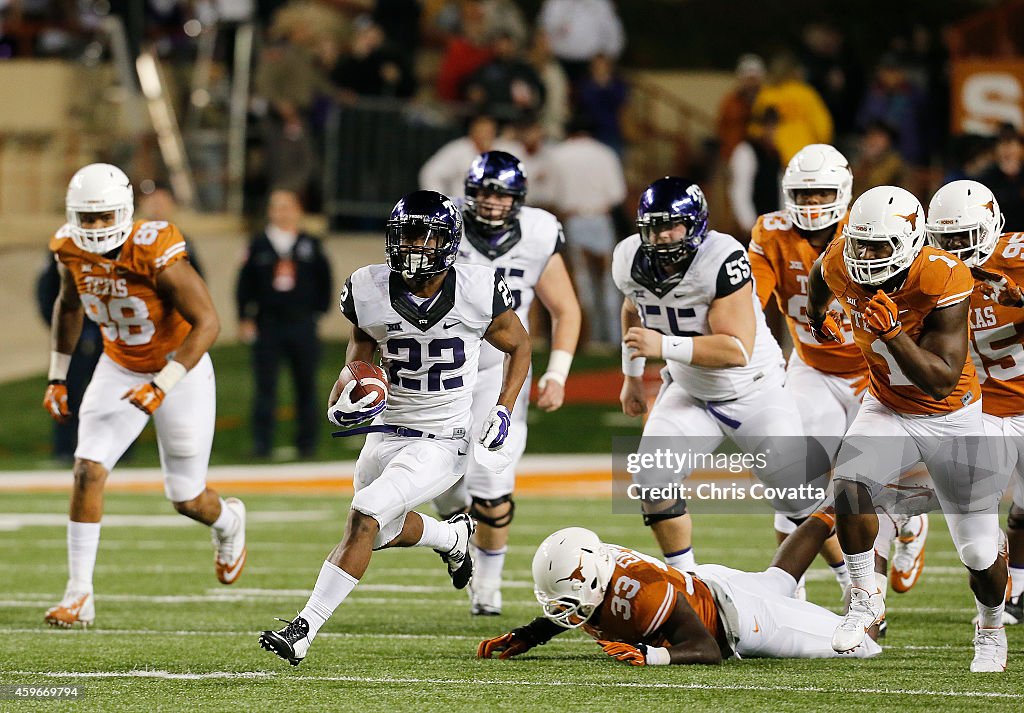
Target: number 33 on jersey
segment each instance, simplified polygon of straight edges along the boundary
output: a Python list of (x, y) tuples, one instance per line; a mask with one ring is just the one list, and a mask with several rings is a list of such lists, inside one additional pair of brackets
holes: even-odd
[(129, 237), (115, 257), (87, 252), (74, 245), (65, 226), (51, 238), (50, 247), (56, 258), (71, 274), (77, 287), (86, 315), (100, 326), (106, 354), (118, 364), (132, 371), (144, 373), (158, 371), (166, 365), (168, 356), (178, 348), (191, 328), (177, 310), (159, 296), (156, 287), (157, 276), (164, 270), (187, 256), (184, 238), (175, 226), (163, 221), (137, 221)]

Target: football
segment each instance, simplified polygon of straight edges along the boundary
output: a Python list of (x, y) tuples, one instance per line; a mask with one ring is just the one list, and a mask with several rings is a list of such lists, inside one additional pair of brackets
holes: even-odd
[(361, 361), (355, 361), (348, 364), (342, 369), (330, 395), (329, 405), (335, 404), (345, 386), (352, 380), (356, 380), (357, 384), (350, 395), (350, 399), (355, 402), (372, 393), (376, 394), (377, 398), (365, 408), (371, 408), (376, 405), (382, 400), (386, 400), (388, 395), (388, 382), (386, 374), (380, 366)]

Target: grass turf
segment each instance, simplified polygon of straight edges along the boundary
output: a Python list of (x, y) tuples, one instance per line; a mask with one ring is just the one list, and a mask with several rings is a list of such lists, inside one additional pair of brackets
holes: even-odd
[[(46, 386), (45, 375), (0, 384), (0, 470), (54, 468), (54, 463), (47, 460), (51, 450), (52, 422), (40, 405)], [(251, 462), (250, 413), (254, 389), (249, 347), (228, 344), (211, 350), (217, 381), (217, 427), (211, 459), (213, 465)], [(529, 453), (610, 452), (611, 440), (608, 428), (594, 428), (594, 425), (615, 425), (615, 435), (639, 435), (639, 419), (625, 420), (616, 406), (570, 404), (554, 414), (546, 414), (535, 408), (530, 411)], [(293, 442), (295, 428), (291, 380), (287, 371), (282, 369), (279, 380), (277, 446), (285, 446)], [(335, 429), (324, 417), (321, 423), (320, 445), (316, 460), (355, 459), (363, 438), (331, 439), (330, 432)], [(317, 378), (319, 394), (323, 395), (324, 403), (344, 362), (344, 343), (326, 341)], [(155, 467), (159, 465), (153, 427), (150, 423), (122, 465)], [(598, 369), (618, 369), (618, 356), (607, 357), (579, 355), (574, 362), (573, 374), (577, 377)], [(537, 353), (533, 361), (539, 370), (547, 361), (547, 354)]]
[[(75, 710), (445, 710), (568, 710), (807, 711), (842, 706), (845, 710), (954, 711), (1018, 711), (1024, 708), (1024, 630), (1010, 629), (1010, 670), (1004, 675), (969, 675), (972, 599), (944, 527), (933, 526), (925, 574), (911, 594), (890, 596), (890, 633), (883, 656), (870, 661), (731, 661), (719, 667), (631, 668), (611, 661), (580, 633), (570, 633), (513, 661), (481, 661), (473, 658), (477, 642), (529, 621), (540, 612), (529, 585), (529, 565), (535, 546), (553, 529), (572, 524), (592, 527), (607, 540), (651, 552), (654, 544), (636, 516), (610, 516), (609, 500), (520, 499), (506, 573), (505, 614), (499, 618), (471, 618), (464, 594), (453, 591), (435, 553), (418, 549), (376, 553), (368, 575), (323, 630), (306, 661), (296, 669), (257, 647), (257, 632), (302, 607), (325, 555), (341, 535), (347, 500), (341, 496), (248, 496), (250, 559), (239, 583), (227, 588), (215, 582), (206, 530), (176, 515), (159, 495), (109, 495), (96, 575), (98, 629), (87, 631), (53, 631), (42, 626), (42, 613), (61, 593), (66, 573), (63, 494), (4, 494), (0, 520), (5, 546), (0, 553), (0, 684), (84, 685), (87, 697), (74, 704)], [(768, 563), (774, 547), (770, 515), (703, 516), (695, 514), (695, 541), (699, 560), (758, 570)], [(836, 606), (839, 592), (827, 568), (816, 562), (807, 589), (812, 600)], [(122, 522), (125, 515), (145, 516), (144, 525)], [(0, 702), (0, 709), (23, 709), (25, 704)]]

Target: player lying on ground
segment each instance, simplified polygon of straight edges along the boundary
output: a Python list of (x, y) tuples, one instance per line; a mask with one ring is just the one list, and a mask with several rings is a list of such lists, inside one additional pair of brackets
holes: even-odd
[[(718, 565), (698, 565), (693, 572), (683, 573), (643, 554), (615, 545), (602, 543), (596, 534), (583, 528), (567, 528), (554, 533), (542, 543), (533, 560), (534, 591), (545, 613), (529, 624), (498, 637), (480, 642), (477, 655), (482, 658), (508, 658), (525, 652), (567, 630), (580, 627), (596, 639), (608, 656), (633, 665), (716, 664), (729, 657), (810, 658), (839, 657), (829, 642), (842, 617), (814, 604), (793, 598), (797, 584), (834, 528), (833, 516), (822, 512), (811, 515), (781, 544), (769, 568), (761, 572), (745, 572)], [(876, 626), (850, 657), (865, 658), (879, 654)]]
[(508, 435), (512, 411), (530, 367), (530, 339), (513, 308), (510, 290), (492, 268), (454, 262), (463, 232), (461, 213), (449, 198), (432, 191), (416, 191), (398, 201), (387, 224), (386, 263), (363, 267), (351, 275), (341, 293), (341, 312), (354, 324), (346, 361), (371, 362), (379, 347), (390, 384), (390, 397), (380, 400), (372, 393), (352, 403), (353, 379), (329, 408), (329, 418), (339, 426), (352, 426), (379, 416), (372, 425), (349, 429), (345, 434), (368, 434), (356, 465), (353, 498), (344, 537), (324, 562), (312, 594), (299, 615), (279, 631), (263, 631), (258, 643), (296, 666), (305, 656), (314, 637), (366, 572), (373, 551), (389, 547), (430, 547), (442, 555), (457, 590), (466, 587), (473, 572), (469, 544), (475, 526), (468, 514), (459, 514), (444, 523), (414, 510), (449, 489), (465, 474), (470, 448), (471, 410), (481, 344), (485, 340), (506, 355), (502, 388), (476, 440), (489, 450), (500, 450)]

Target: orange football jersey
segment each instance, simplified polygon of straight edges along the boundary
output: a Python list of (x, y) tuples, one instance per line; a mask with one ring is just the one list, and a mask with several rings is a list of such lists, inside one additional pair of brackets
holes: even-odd
[[(976, 290), (971, 296), (971, 353), (981, 384), (984, 412), (1001, 417), (1019, 416), (1024, 412), (1024, 309), (1004, 306)], [(983, 270), (996, 273), (1009, 278), (1019, 285), (1024, 284), (1024, 233), (1009, 233), (1001, 236), (990, 258), (981, 266)]]
[(160, 371), (192, 328), (174, 307), (161, 298), (156, 289), (156, 277), (167, 267), (187, 257), (184, 239), (176, 227), (164, 221), (137, 221), (115, 259), (82, 250), (72, 241), (66, 225), (50, 241), (50, 249), (71, 274), (76, 284), (86, 315), (100, 326), (106, 354), (125, 369), (143, 373)]
[[(811, 335), (806, 316), (808, 276), (812, 266), (819, 255), (819, 251), (800, 235), (784, 211), (760, 215), (753, 229), (749, 252), (750, 262), (762, 308), (766, 306), (773, 293), (780, 311), (784, 314), (796, 351), (804, 363), (824, 373), (849, 379), (864, 374), (867, 368), (863, 355), (852, 340), (852, 327), (848, 320), (843, 320), (842, 327), (848, 339), (844, 344), (819, 344)], [(847, 221), (845, 217), (836, 225), (836, 236), (840, 235)], [(839, 305), (831, 306), (838, 310)]]
[[(971, 359), (967, 359), (957, 385), (951, 394), (941, 401), (934, 400), (914, 385), (902, 371), (885, 343), (865, 327), (863, 311), (878, 289), (861, 287), (850, 279), (843, 258), (845, 238), (838, 238), (826, 249), (822, 261), (823, 276), (853, 325), (854, 339), (868, 363), (870, 392), (881, 402), (898, 413), (913, 415), (926, 415), (952, 412), (978, 400), (981, 396), (978, 378)], [(916, 344), (922, 330), (924, 319), (934, 310), (956, 304), (970, 297), (975, 283), (968, 268), (950, 254), (926, 245), (910, 266), (904, 284), (889, 296), (897, 305), (903, 330)], [(968, 339), (969, 327), (965, 325), (964, 339)]]
[(659, 630), (674, 611), (678, 594), (685, 597), (711, 635), (717, 639), (721, 633), (717, 607), (706, 584), (693, 574), (681, 572), (659, 561), (629, 549), (610, 545), (615, 555), (615, 567), (604, 601), (595, 618), (595, 625), (585, 624), (583, 629), (598, 639), (662, 646), (670, 644)]

